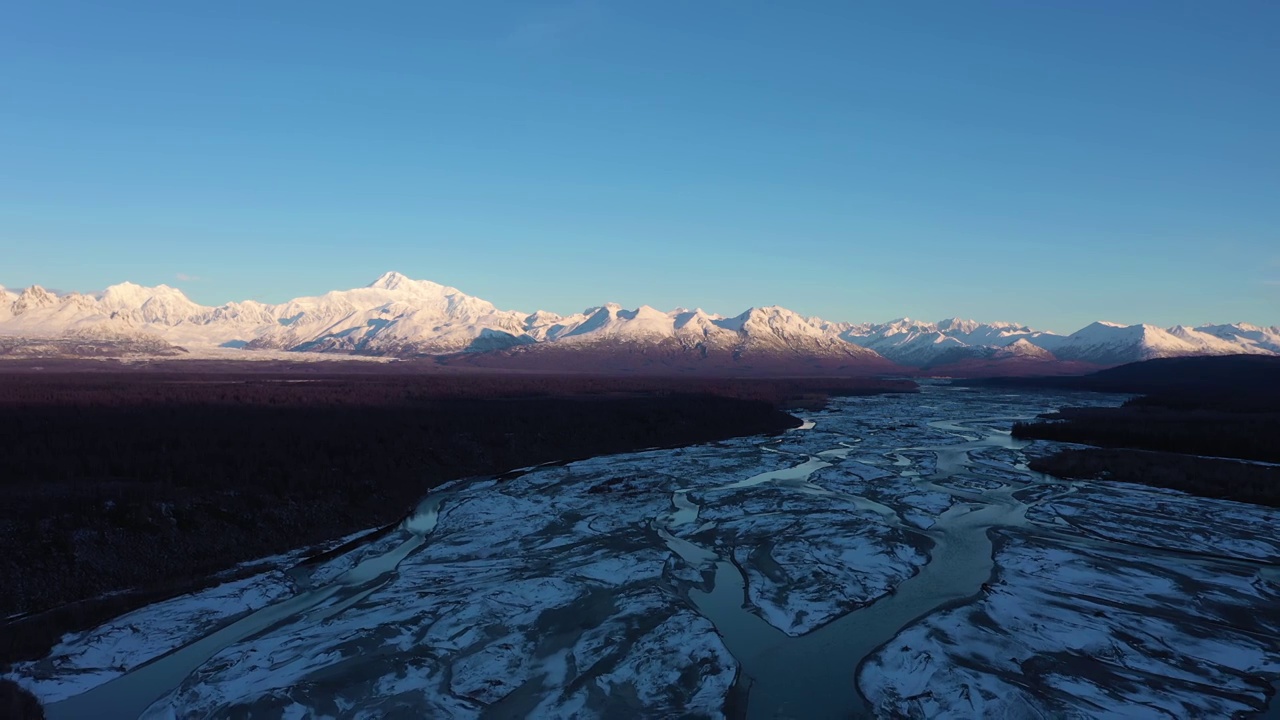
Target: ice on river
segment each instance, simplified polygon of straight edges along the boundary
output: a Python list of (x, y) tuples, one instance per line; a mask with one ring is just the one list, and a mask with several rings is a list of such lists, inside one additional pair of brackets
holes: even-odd
[(44, 702), (50, 703), (84, 692), (205, 634), (232, 618), (258, 609), (291, 595), (294, 589), (283, 572), (275, 571), (219, 585), (202, 592), (155, 604), (122, 616), (87, 632), (68, 634), (43, 660), (19, 664), (17, 680), (37, 693)]
[(1122, 483), (1089, 483), (1080, 485), (1078, 491), (1032, 507), (1027, 516), (1034, 520), (1068, 526), (1083, 535), (1136, 546), (1181, 551), (1189, 554), (1280, 563), (1280, 512), (1270, 508), (1188, 495), (1177, 491)]
[(145, 608), (64, 641), (49, 659), (17, 665), (10, 675), (45, 700), (51, 720), (91, 707), (141, 717), (541, 717), (722, 716), (729, 698), (749, 716), (847, 717), (858, 713), (920, 716), (1149, 714), (1218, 715), (1259, 709), (1279, 671), (1276, 511), (1129, 485), (1054, 480), (1026, 470), (1027, 454), (1045, 449), (1010, 438), (1010, 423), (1072, 403), (1113, 404), (1117, 396), (993, 393), (929, 386), (920, 394), (838, 399), (803, 429), (782, 434), (531, 468), (511, 478), (458, 481), (432, 495), (400, 529), (317, 566), (295, 567), (296, 555), (272, 559), (281, 569)]
[(928, 616), (899, 634), (862, 666), (858, 682), (879, 716), (933, 718), (1016, 717), (1235, 717), (1267, 707), (1267, 678), (1280, 674), (1280, 584), (1264, 578), (1260, 568), (1179, 562), (1174, 556), (1144, 556), (1124, 548), (1064, 544), (1055, 540), (1010, 532), (997, 546), (997, 579), (979, 602)]

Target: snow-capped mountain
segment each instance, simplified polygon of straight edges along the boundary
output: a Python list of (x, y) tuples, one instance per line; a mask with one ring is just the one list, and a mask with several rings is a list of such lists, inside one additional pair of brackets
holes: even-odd
[(1029, 358), (1043, 360), (1055, 360), (1055, 356), (1048, 350), (1035, 344), (1023, 336), (1010, 344), (991, 348), (991, 357), (1003, 358), (1008, 357)]
[(983, 323), (955, 318), (932, 323), (903, 318), (883, 324), (831, 325), (848, 341), (876, 351), (897, 363), (919, 367), (933, 367), (970, 360), (1009, 356), (1113, 365), (1161, 357), (1192, 355), (1252, 353), (1280, 354), (1280, 332), (1275, 328), (1263, 328), (1246, 324), (1205, 326), (1198, 328), (1177, 327), (1167, 330), (1151, 325), (1124, 325), (1107, 322), (1096, 322), (1067, 336), (1035, 330), (1018, 324), (1005, 322)]
[(0, 288), (0, 356), (18, 357), (60, 355), (83, 357), (95, 357), (129, 355), (173, 355), (183, 351), (157, 334), (142, 330), (126, 316), (102, 306), (97, 298), (75, 293), (58, 296), (38, 286), (32, 286), (16, 294)]
[(10, 318), (12, 313), (12, 305), (18, 300), (18, 294), (0, 285), (0, 323)]
[(413, 280), (395, 272), (385, 274), (367, 287), (344, 291), (334, 291), (318, 297), (299, 298), (271, 308), (275, 324), (258, 330), (247, 341), (248, 348), (349, 352), (385, 355), (424, 355), (497, 348), (534, 341), (525, 337), (528, 314), (511, 311), (500, 311), (489, 302), (469, 296), (454, 288), (427, 281)]
[(96, 298), (76, 293), (58, 296), (38, 286), (32, 286), (19, 293), (7, 307), (6, 319), (0, 326), (0, 334), (12, 336), (53, 336), (92, 330), (128, 333), (137, 330), (129, 320), (99, 306)]
[(1101, 364), (1117, 364), (1156, 358), (1195, 355), (1236, 354), (1280, 354), (1280, 329), (1274, 327), (1267, 329), (1245, 324), (1204, 326), (1200, 328), (1175, 327), (1167, 330), (1147, 324), (1127, 326), (1106, 322), (1096, 322), (1062, 339), (1059, 345), (1049, 348), (1059, 359), (1084, 361)]
[(893, 371), (897, 367), (874, 352), (852, 345), (817, 328), (802, 317), (781, 307), (753, 308), (731, 319), (697, 310), (678, 309), (666, 313), (646, 305), (631, 311), (616, 304), (606, 304), (565, 318), (548, 313), (535, 314), (527, 320), (527, 337), (538, 339), (494, 353), (475, 353), (449, 360), (471, 366), (514, 368), (547, 372), (595, 370), (599, 371), (684, 372), (694, 370), (756, 374), (831, 372), (869, 373)]
[(1054, 349), (1055, 355), (1062, 359), (1081, 360), (1104, 364), (1117, 364), (1160, 357), (1199, 354), (1202, 349), (1178, 338), (1170, 332), (1152, 325), (1143, 324), (1129, 326), (1102, 321), (1091, 324), (1064, 338)]
[(1280, 327), (1264, 328), (1244, 323), (1230, 325), (1207, 325), (1195, 328), (1189, 328), (1178, 326), (1170, 330), (1171, 334), (1193, 345), (1211, 350), (1216, 353), (1231, 353), (1270, 354), (1280, 353)]
[(0, 315), (0, 335), (48, 338), (79, 332), (90, 326), (114, 327), (121, 333), (141, 333), (188, 347), (222, 347), (363, 354), (404, 357), (486, 351), (545, 344), (581, 351), (607, 351), (687, 353), (694, 359), (713, 351), (731, 353), (733, 357), (773, 355), (816, 356), (883, 362), (879, 356), (822, 331), (798, 315), (782, 308), (754, 308), (732, 319), (697, 310), (664, 312), (645, 305), (632, 311), (610, 303), (567, 317), (544, 311), (531, 313), (503, 310), (454, 288), (389, 272), (366, 287), (291, 300), (275, 306), (250, 301), (213, 308), (194, 303), (179, 290), (167, 286), (143, 287), (129, 282), (113, 286), (96, 297), (84, 295), (58, 296), (36, 286), (4, 297), (4, 315)]
[(99, 296), (97, 306), (103, 311), (115, 314), (136, 323), (164, 325), (174, 325), (200, 315), (205, 309), (185, 296), (181, 291), (163, 284), (149, 288), (126, 282), (108, 288)]
[(804, 317), (782, 307), (758, 307), (730, 317), (681, 308), (667, 312), (646, 305), (632, 310), (610, 302), (566, 317), (543, 310), (531, 313), (502, 309), (452, 287), (388, 272), (367, 286), (295, 299), (275, 306), (247, 300), (210, 308), (191, 301), (181, 290), (163, 285), (147, 287), (125, 282), (96, 295), (54, 294), (35, 285), (20, 292), (0, 288), (0, 334), (12, 348), (16, 338), (45, 341), (81, 337), (109, 338), (136, 348), (242, 348), (402, 357), (491, 355), (483, 364), (520, 363), (544, 369), (564, 368), (575, 356), (585, 368), (610, 366), (605, 357), (629, 357), (624, 363), (674, 367), (690, 363), (731, 367), (862, 368), (889, 372), (895, 365), (940, 369), (978, 362), (990, 367), (1011, 360), (1023, 365), (1060, 361), (1104, 365), (1178, 355), (1245, 353), (1280, 354), (1280, 330), (1244, 324), (1170, 328), (1097, 322), (1066, 337), (1007, 322), (983, 323), (955, 318), (932, 323), (904, 318), (880, 324), (836, 322)]
[(903, 318), (889, 323), (854, 325), (841, 329), (839, 336), (850, 342), (873, 350), (896, 362), (907, 365), (926, 367), (962, 361), (967, 359), (992, 357), (995, 350), (1018, 346), (1003, 355), (1045, 356), (1029, 350), (1029, 345), (1051, 353), (1063, 338), (1051, 333), (1036, 331), (1021, 325), (1006, 322), (984, 323), (953, 318), (934, 323)]
[(633, 311), (612, 303), (569, 318), (559, 318), (546, 337), (564, 345), (635, 344), (647, 345), (666, 344), (687, 348), (730, 350), (740, 355), (746, 353), (768, 354), (787, 353), (806, 355), (837, 355), (850, 357), (877, 358), (876, 354), (842, 341), (796, 313), (777, 306), (754, 308), (731, 318), (706, 313), (700, 309), (691, 311), (679, 309), (666, 313), (645, 305)]

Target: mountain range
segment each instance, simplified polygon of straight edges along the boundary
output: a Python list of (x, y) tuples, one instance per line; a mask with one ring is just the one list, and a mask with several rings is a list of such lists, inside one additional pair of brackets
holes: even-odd
[(454, 288), (389, 271), (368, 286), (270, 305), (253, 301), (235, 302), (218, 307), (201, 306), (169, 286), (145, 287), (126, 282), (94, 294), (56, 294), (35, 285), (17, 293), (0, 287), (0, 355), (157, 355), (195, 353), (208, 350), (277, 351), (408, 358), (431, 357), (444, 364), (548, 370), (703, 370), (757, 372), (803, 371), (880, 373), (911, 368), (960, 373), (1066, 372), (1160, 357), (1241, 353), (1280, 355), (1280, 328), (1238, 324), (1167, 328), (1097, 322), (1066, 336), (1005, 322), (983, 323), (955, 318), (932, 323), (903, 318), (885, 323), (830, 322), (774, 306), (753, 308), (731, 318), (684, 308), (664, 312), (648, 306), (628, 310), (612, 302), (571, 315), (504, 310)]

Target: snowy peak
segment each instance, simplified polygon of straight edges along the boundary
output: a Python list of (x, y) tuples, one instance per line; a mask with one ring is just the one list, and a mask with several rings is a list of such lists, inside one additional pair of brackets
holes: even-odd
[(1247, 324), (1216, 325), (1193, 328), (1178, 326), (1167, 330), (1150, 324), (1125, 325), (1106, 321), (1095, 322), (1067, 336), (1038, 331), (1021, 324), (1008, 322), (982, 323), (954, 318), (933, 323), (902, 318), (885, 323), (860, 325), (821, 323), (821, 327), (838, 328), (840, 338), (873, 350), (898, 363), (920, 367), (928, 367), (974, 359), (1030, 358), (1067, 360), (1106, 365), (1120, 364), (1153, 358), (1186, 355), (1248, 353), (1280, 354), (1280, 332)]
[(180, 290), (162, 284), (154, 287), (146, 287), (126, 282), (106, 288), (98, 302), (102, 309), (110, 313), (118, 313), (136, 322), (176, 325), (211, 310), (192, 301)]
[(776, 305), (751, 309), (726, 324), (730, 327), (737, 327), (742, 336), (741, 351), (746, 352), (777, 354), (794, 354), (880, 360), (877, 353), (847, 342), (830, 329), (826, 329), (790, 310)]
[(608, 303), (569, 320), (580, 320), (558, 338), (577, 343), (621, 342), (630, 344), (658, 342), (692, 344), (705, 341), (725, 343), (731, 342), (733, 333), (717, 326), (713, 317), (700, 312), (677, 311), (665, 312), (644, 304), (633, 310), (628, 310), (615, 303)]
[(382, 275), (368, 286), (368, 288), (417, 295), (462, 295), (461, 291), (427, 280), (414, 280), (398, 272), (390, 271)]
[(1218, 354), (1238, 353), (1259, 354), (1280, 354), (1280, 328), (1266, 328), (1245, 323), (1223, 325), (1207, 325), (1191, 328), (1179, 325), (1169, 331), (1172, 335), (1207, 352)]
[(959, 318), (952, 318), (940, 321), (936, 324), (936, 328), (941, 332), (953, 332), (965, 334), (972, 333), (981, 326), (981, 323), (971, 320), (963, 320)]
[(1209, 326), (1195, 329), (1179, 326), (1168, 330), (1149, 324), (1126, 325), (1099, 320), (1066, 337), (1007, 322), (983, 323), (955, 318), (929, 323), (903, 318), (878, 325), (851, 326), (840, 334), (848, 341), (871, 349), (898, 363), (923, 367), (975, 359), (1015, 357), (1045, 357), (1107, 365), (1180, 355), (1242, 353), (1280, 353), (1280, 336), (1263, 330), (1247, 330), (1239, 325)]
[[(840, 336), (852, 343), (871, 349), (898, 363), (923, 367), (962, 361), (966, 359), (991, 357), (993, 349), (1006, 348), (1022, 339), (1051, 352), (1053, 347), (1061, 337), (1050, 333), (1043, 333), (1015, 323), (1002, 322), (988, 323), (952, 318), (933, 323), (903, 318), (886, 323), (849, 326)], [(1015, 352), (1003, 353), (998, 356), (1012, 356)]]
[(739, 317), (741, 330), (749, 336), (753, 336), (759, 339), (825, 339), (826, 336), (806, 319), (794, 312), (778, 306), (767, 306), (750, 309)]
[(1173, 332), (1149, 324), (1138, 324), (1127, 326), (1116, 323), (1101, 321), (1091, 324), (1073, 333), (1052, 350), (1059, 359), (1073, 360), (1103, 364), (1119, 364), (1154, 358), (1201, 354), (1212, 351), (1206, 346), (1179, 336), (1176, 327)]
[[(274, 321), (259, 328), (241, 328), (233, 342), (254, 349), (261, 348), (408, 356), (452, 353), (467, 350), (487, 350), (537, 341), (529, 332), (530, 315), (513, 311), (500, 311), (489, 302), (468, 295), (455, 288), (428, 281), (411, 279), (397, 272), (387, 272), (365, 288), (327, 292), (322, 296), (298, 298), (268, 309)], [(239, 315), (250, 316), (260, 311), (256, 308), (240, 308)]]
[(108, 305), (137, 307), (156, 297), (174, 297), (186, 300), (185, 296), (181, 291), (163, 284), (153, 287), (146, 287), (127, 281), (109, 287), (103, 292), (100, 299)]
[(34, 285), (19, 293), (11, 307), (11, 314), (17, 316), (34, 309), (52, 307), (58, 304), (56, 296), (38, 285)]
[(84, 357), (161, 356), (179, 354), (181, 350), (157, 335), (139, 327), (126, 316), (105, 309), (97, 298), (77, 293), (58, 296), (38, 286), (32, 286), (16, 295), (7, 291), (0, 292), (0, 301), (13, 300), (0, 307), (0, 335), (5, 337), (6, 355), (13, 357), (42, 357), (50, 355)]
[(387, 290), (394, 290), (406, 283), (414, 282), (401, 273), (394, 271), (390, 271), (385, 273), (366, 287)]
[(689, 310), (679, 309), (672, 312), (673, 325), (677, 334), (682, 334), (688, 337), (701, 337), (709, 339), (719, 337), (727, 333), (737, 333), (740, 327), (730, 327), (731, 323), (717, 315), (712, 315), (700, 309)]
[(1026, 338), (1021, 338), (1008, 345), (996, 349), (995, 356), (1000, 357), (1009, 357), (1032, 358), (1047, 360), (1055, 359), (1054, 355), (1049, 351), (1033, 343)]
[(18, 298), (18, 294), (8, 290), (0, 285), (0, 322), (12, 316), (13, 312), (13, 306)]

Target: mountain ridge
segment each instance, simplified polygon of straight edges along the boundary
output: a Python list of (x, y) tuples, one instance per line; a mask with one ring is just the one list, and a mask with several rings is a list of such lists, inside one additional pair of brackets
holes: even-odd
[(779, 306), (752, 307), (732, 318), (682, 307), (666, 312), (644, 304), (632, 310), (610, 302), (567, 316), (546, 311), (505, 310), (456, 288), (390, 271), (363, 287), (297, 298), (273, 305), (250, 300), (211, 307), (192, 302), (180, 289), (161, 284), (151, 288), (124, 281), (95, 295), (53, 293), (35, 284), (18, 292), (0, 287), (0, 337), (48, 340), (86, 332), (165, 344), (179, 349), (211, 347), (401, 357), (441, 357), (495, 353), (494, 362), (562, 363), (574, 356), (597, 363), (610, 353), (665, 367), (696, 365), (735, 367), (799, 365), (883, 371), (902, 366), (927, 369), (1013, 363), (1032, 368), (1057, 362), (1111, 365), (1162, 357), (1237, 354), (1280, 355), (1280, 328), (1241, 323), (1164, 328), (1097, 321), (1067, 336), (1036, 330), (1016, 322), (982, 322), (954, 317), (931, 323), (903, 317), (884, 323), (851, 323), (804, 316)]

